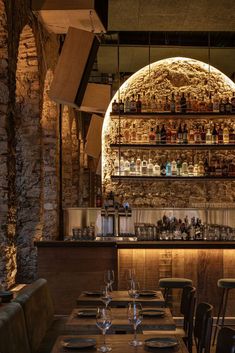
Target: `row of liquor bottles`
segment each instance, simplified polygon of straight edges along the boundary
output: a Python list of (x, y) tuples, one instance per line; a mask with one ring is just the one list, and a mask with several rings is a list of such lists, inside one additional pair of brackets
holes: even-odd
[(143, 130), (140, 122), (140, 126), (136, 126), (136, 123), (130, 124), (126, 122), (120, 134), (116, 134), (116, 143), (122, 143), (126, 144), (131, 143), (135, 144), (139, 143), (154, 144), (235, 144), (235, 124), (209, 124), (205, 125), (201, 124), (194, 126), (187, 127), (187, 124), (180, 124), (172, 123), (168, 125), (164, 124), (149, 128), (149, 132)]
[(231, 98), (227, 97), (221, 97), (216, 90), (215, 93), (209, 95), (209, 99), (205, 94), (200, 97), (194, 96), (193, 98), (189, 92), (186, 96), (184, 92), (180, 94), (179, 91), (175, 96), (175, 93), (172, 93), (170, 99), (168, 95), (161, 99), (157, 99), (155, 95), (150, 96), (146, 96), (144, 92), (142, 95), (138, 94), (135, 98), (134, 94), (130, 97), (127, 96), (125, 100), (120, 99), (118, 103), (115, 99), (112, 104), (112, 114), (135, 113), (154, 113), (158, 112), (173, 113), (181, 113), (183, 114), (193, 112), (203, 112), (226, 113), (226, 114), (235, 113), (235, 92)]
[(208, 158), (203, 159), (201, 156), (198, 161), (193, 162), (193, 160), (189, 161), (184, 158), (185, 157), (178, 156), (177, 159), (173, 159), (167, 158), (167, 160), (162, 159), (154, 162), (152, 159), (147, 159), (143, 154), (143, 157), (138, 156), (137, 158), (132, 157), (130, 160), (121, 156), (119, 160), (119, 155), (117, 152), (114, 162), (114, 166), (113, 175), (126, 176), (130, 175), (135, 176), (161, 176), (165, 177), (177, 176), (188, 177), (209, 176), (213, 177), (218, 176), (235, 176), (235, 163), (232, 161), (223, 160), (219, 159), (215, 156), (212, 157), (208, 163)]

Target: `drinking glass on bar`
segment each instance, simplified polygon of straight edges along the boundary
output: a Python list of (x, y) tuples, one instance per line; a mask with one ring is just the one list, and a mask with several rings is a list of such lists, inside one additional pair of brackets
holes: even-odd
[(106, 344), (106, 331), (111, 327), (112, 321), (111, 309), (109, 308), (102, 308), (98, 307), (97, 309), (96, 318), (96, 324), (98, 328), (102, 331), (103, 337), (103, 345), (98, 348), (98, 351), (100, 351), (104, 353), (112, 350), (112, 348)]
[(112, 270), (107, 270), (106, 272), (105, 270), (104, 277), (104, 281), (107, 286), (108, 286), (110, 291), (112, 291), (112, 285), (114, 282), (115, 277), (114, 275), (114, 271)]
[(128, 304), (128, 319), (130, 323), (131, 325), (132, 323), (134, 330), (134, 338), (133, 340), (129, 342), (129, 344), (135, 347), (139, 346), (143, 344), (142, 342), (137, 340), (137, 328), (141, 323), (143, 319), (142, 311), (142, 307), (140, 303), (132, 302)]
[(140, 293), (140, 287), (139, 282), (134, 280), (130, 280), (128, 284), (128, 293), (131, 298), (137, 299), (139, 297)]
[(101, 288), (101, 298), (100, 298), (105, 305), (106, 309), (107, 308), (109, 303), (111, 302), (112, 298), (109, 291), (109, 286), (107, 285)]

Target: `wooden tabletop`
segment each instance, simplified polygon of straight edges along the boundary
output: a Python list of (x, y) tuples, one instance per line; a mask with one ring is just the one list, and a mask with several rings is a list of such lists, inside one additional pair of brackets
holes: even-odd
[[(148, 316), (144, 315), (143, 320), (139, 328), (140, 332), (144, 331), (159, 330), (175, 330), (176, 326), (171, 313), (168, 308), (161, 308), (164, 312), (164, 317)], [(84, 306), (73, 310), (68, 319), (66, 323), (70, 330), (74, 332), (81, 333), (85, 332), (94, 333), (100, 333), (100, 331), (96, 325), (96, 318), (92, 316), (93, 317), (84, 317), (78, 316), (78, 312), (84, 310)], [(127, 308), (112, 308), (112, 325), (108, 332), (109, 333), (115, 333), (119, 332), (128, 333), (133, 333), (133, 327), (129, 324), (127, 316)], [(96, 310), (96, 308), (93, 309)]]
[[(136, 302), (140, 302), (143, 307), (161, 307), (165, 305), (165, 301), (164, 299), (161, 291), (156, 291), (156, 295), (154, 296), (141, 296), (137, 299), (135, 299)], [(109, 306), (114, 307), (126, 307), (128, 303), (134, 300), (134, 299), (129, 296), (128, 291), (112, 291), (111, 293), (112, 299), (109, 305)], [(101, 300), (99, 296), (91, 296), (83, 293), (77, 298), (77, 303), (79, 306), (83, 305), (88, 306), (97, 306), (101, 304)]]
[[(138, 350), (138, 353), (144, 353), (148, 352), (161, 353), (164, 349), (164, 353), (175, 353), (173, 352), (182, 353), (189, 353), (183, 342), (182, 338), (174, 334), (165, 336), (167, 335), (161, 334), (157, 335), (155, 334), (146, 336), (140, 333), (137, 337), (137, 339), (143, 342), (147, 339), (152, 338), (169, 337), (173, 337), (177, 339), (179, 343), (177, 347), (173, 348), (169, 348), (159, 349), (156, 348), (152, 349), (148, 349), (144, 344), (137, 348), (129, 345), (129, 341), (133, 340), (133, 335), (126, 334), (128, 335), (107, 335), (106, 343), (112, 347), (112, 353), (136, 353)], [(59, 336), (56, 341), (51, 352), (52, 353), (63, 353), (73, 351), (73, 353), (88, 353), (92, 352), (92, 353), (96, 352), (97, 347), (103, 344), (103, 337), (100, 335), (91, 335), (87, 336), (85, 335), (79, 336)], [(71, 350), (63, 348), (62, 344), (64, 339), (73, 338), (80, 338), (92, 338), (96, 340), (96, 348), (75, 349)]]

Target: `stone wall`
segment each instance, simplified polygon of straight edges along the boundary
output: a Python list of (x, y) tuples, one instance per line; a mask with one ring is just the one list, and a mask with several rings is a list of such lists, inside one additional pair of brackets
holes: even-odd
[[(106, 193), (113, 191), (121, 202), (127, 199), (132, 206), (143, 207), (190, 207), (207, 203), (235, 202), (235, 181), (201, 182), (195, 180), (188, 182), (182, 179), (181, 181), (150, 181), (132, 180), (125, 181), (121, 180), (115, 181), (111, 181), (111, 176), (114, 170), (114, 161), (117, 150), (110, 148), (110, 143), (117, 143), (117, 133), (119, 126), (119, 120), (110, 117), (111, 103), (106, 113), (103, 127), (102, 166), (102, 171), (103, 187)], [(234, 83), (219, 71), (212, 67), (208, 71), (208, 65), (192, 59), (178, 58), (172, 58), (157, 62), (145, 67), (130, 77), (121, 87), (119, 92), (112, 98), (118, 100), (118, 94), (124, 102), (127, 97), (131, 98), (133, 93), (136, 98), (136, 94), (145, 95), (149, 100), (154, 94), (158, 100), (163, 100), (166, 96), (170, 97), (173, 91), (175, 94), (184, 92), (186, 96), (189, 92), (192, 97), (201, 97), (217, 90), (221, 97), (231, 97), (235, 87)], [(167, 156), (176, 158), (177, 154), (184, 155), (184, 159), (191, 160), (197, 155), (197, 159), (209, 152), (199, 151), (183, 151), (176, 148), (175, 150), (159, 150), (150, 148), (149, 150), (130, 150), (122, 151), (121, 155), (129, 159), (137, 154), (146, 159), (152, 158), (154, 163), (161, 158), (166, 159)], [(152, 119), (148, 119), (129, 120), (129, 124), (136, 123), (136, 126), (140, 132), (148, 134), (150, 125), (155, 126), (170, 123), (162, 117), (156, 117)], [(235, 157), (235, 152), (219, 150), (211, 153), (221, 160), (233, 161)], [(186, 118), (188, 126), (197, 124), (197, 118), (190, 119)], [(121, 134), (122, 134), (127, 119), (123, 118), (120, 122)], [(231, 118), (225, 117), (222, 121), (232, 122)], [(173, 115), (171, 121), (179, 123), (179, 119), (175, 120)], [(202, 123), (210, 123), (203, 118)]]

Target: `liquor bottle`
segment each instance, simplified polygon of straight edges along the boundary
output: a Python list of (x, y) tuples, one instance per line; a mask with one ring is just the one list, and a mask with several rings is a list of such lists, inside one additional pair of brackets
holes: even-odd
[(204, 174), (205, 176), (209, 176), (210, 174), (209, 165), (207, 157), (204, 162)]
[(166, 130), (164, 124), (163, 124), (160, 132), (161, 136), (161, 144), (166, 144)]
[(197, 123), (196, 128), (194, 132), (194, 140), (195, 144), (200, 144), (201, 142), (201, 134), (200, 127)]
[(174, 158), (172, 162), (171, 161), (171, 166), (172, 176), (176, 176), (177, 174), (177, 163)]
[(178, 144), (182, 144), (183, 142), (183, 133), (181, 125), (181, 124), (180, 122), (179, 127), (177, 133), (177, 140)]
[(176, 144), (177, 142), (177, 133), (176, 124), (174, 124), (176, 123), (172, 124), (171, 133), (171, 139), (170, 143), (172, 144)]
[(215, 123), (212, 131), (212, 144), (217, 144), (218, 142), (218, 133), (216, 129), (216, 125)]
[(162, 176), (166, 176), (166, 166), (163, 160), (160, 167), (160, 175)]
[(136, 165), (134, 159), (135, 158), (132, 158), (130, 164), (130, 174), (135, 175), (136, 171)]
[(164, 112), (170, 112), (171, 111), (171, 107), (168, 99), (168, 96), (165, 97), (164, 108)]
[(232, 105), (229, 100), (229, 98), (226, 98), (225, 109), (226, 114), (230, 114), (232, 111)]
[(197, 112), (198, 110), (198, 101), (196, 96), (194, 96), (192, 103), (192, 110), (193, 112)]
[(96, 207), (98, 208), (102, 207), (102, 199), (101, 188), (99, 187), (97, 188), (96, 201)]
[(194, 176), (194, 167), (192, 161), (190, 161), (188, 165), (188, 176)]
[(186, 113), (187, 106), (186, 105), (186, 99), (184, 95), (184, 92), (183, 92), (181, 97), (180, 100), (180, 112), (184, 114), (185, 113)]
[(201, 139), (201, 143), (204, 144), (206, 143), (206, 134), (204, 125), (203, 124), (200, 130)]
[(194, 138), (194, 130), (192, 125), (189, 130), (189, 134), (188, 141), (189, 144), (194, 144), (195, 143)]
[(219, 112), (221, 113), (225, 113), (225, 105), (223, 101), (223, 99), (220, 100), (219, 108)]
[(137, 139), (136, 134), (136, 127), (134, 122), (132, 125), (132, 127), (130, 136), (130, 140), (133, 144), (133, 141), (135, 143)]
[(119, 106), (116, 100), (115, 98), (112, 104), (112, 113), (114, 114), (119, 113)]
[(207, 111), (209, 112), (213, 112), (213, 104), (211, 92), (210, 92), (209, 96), (209, 100), (207, 106)]
[(198, 175), (200, 176), (204, 176), (205, 174), (204, 164), (202, 160), (203, 159), (199, 159), (198, 168)]
[(233, 92), (233, 95), (231, 99), (232, 111), (232, 113), (235, 113), (235, 92)]
[(139, 156), (138, 156), (136, 160), (136, 173), (137, 175), (141, 175), (141, 160)]
[(156, 135), (154, 131), (154, 128), (151, 127), (150, 129), (149, 136), (149, 142), (152, 143), (156, 143)]
[(172, 176), (172, 166), (170, 161), (168, 160), (167, 159), (166, 168), (166, 176)]
[(175, 98), (175, 111), (176, 113), (180, 113), (180, 94), (178, 91)]
[(129, 97), (127, 97), (124, 104), (124, 109), (126, 113), (129, 113), (130, 111), (130, 102)]
[(149, 159), (149, 161), (147, 165), (147, 174), (151, 176), (152, 174), (153, 176), (153, 173), (154, 167), (152, 163), (152, 159)]
[(124, 174), (124, 162), (125, 164), (124, 158), (125, 157), (121, 156), (119, 166), (119, 174), (122, 175)]
[(231, 123), (229, 129), (229, 142), (230, 144), (234, 144), (235, 142), (235, 134), (234, 127)]
[(114, 175), (118, 175), (119, 173), (119, 155), (120, 154), (116, 153), (116, 156), (114, 160)]
[(161, 174), (161, 169), (160, 165), (156, 162), (156, 165), (155, 163), (153, 172), (155, 176), (160, 176)]
[(223, 125), (220, 124), (218, 130), (218, 142), (219, 144), (223, 144)]
[(157, 125), (156, 130), (156, 144), (160, 144), (161, 142), (161, 134), (160, 130), (159, 125)]
[(142, 102), (141, 111), (144, 113), (146, 113), (148, 110), (147, 102), (145, 94), (145, 92), (143, 92)]
[(199, 176), (199, 173), (197, 160), (196, 159), (194, 164), (193, 171), (193, 175), (195, 176)]
[(214, 96), (213, 94), (213, 112), (217, 113), (220, 112), (220, 104), (218, 92), (216, 89)]
[(181, 176), (182, 168), (182, 164), (180, 158), (178, 157), (176, 162), (177, 164), (177, 176)]
[(130, 141), (130, 131), (128, 121), (127, 123), (126, 121), (125, 126), (123, 133), (123, 142), (125, 143), (129, 143)]
[(141, 113), (142, 105), (141, 99), (140, 98), (140, 94), (137, 95), (136, 109), (137, 113)]
[(206, 112), (207, 109), (205, 99), (204, 100), (204, 95), (202, 95), (202, 97), (198, 105), (198, 110), (201, 112)]
[(151, 112), (155, 113), (157, 110), (157, 104), (156, 99), (154, 94), (151, 99)]
[(141, 171), (142, 175), (146, 175), (147, 173), (147, 161), (144, 157), (141, 163)]
[(206, 138), (206, 144), (211, 144), (212, 142), (212, 135), (210, 129), (210, 128), (207, 129)]
[(191, 111), (192, 113), (192, 104), (191, 100), (190, 93), (188, 93), (186, 103), (186, 111), (190, 113)]
[(124, 113), (124, 104), (122, 100), (123, 99), (120, 99), (119, 106), (119, 113), (122, 114)]
[(134, 95), (133, 93), (130, 103), (130, 112), (133, 113), (137, 111), (136, 106), (136, 102), (134, 96)]
[(186, 160), (182, 163), (181, 175), (184, 176), (188, 176), (188, 164)]
[(226, 123), (224, 124), (223, 133), (223, 142), (224, 144), (228, 144), (229, 142), (229, 130)]
[(124, 163), (124, 175), (129, 175), (130, 173), (130, 162), (126, 159)]
[(184, 124), (183, 131), (182, 140), (183, 138), (183, 143), (186, 144), (188, 143), (188, 135), (187, 124)]
[(174, 92), (172, 92), (172, 94), (170, 104), (170, 111), (171, 113), (175, 113), (176, 111), (176, 103), (174, 95)]

